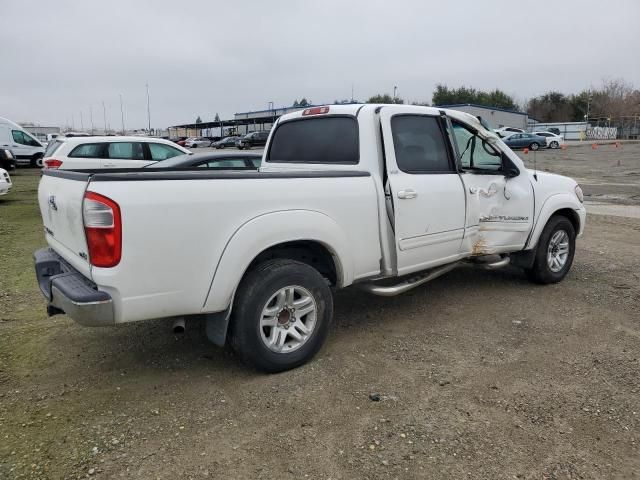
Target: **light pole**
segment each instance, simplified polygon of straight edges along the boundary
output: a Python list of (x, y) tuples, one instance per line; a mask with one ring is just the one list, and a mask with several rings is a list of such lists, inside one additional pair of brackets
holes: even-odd
[(81, 131), (85, 130), (84, 129), (83, 124), (83, 118), (82, 111), (80, 111), (80, 119)]
[(104, 101), (102, 101), (103, 111), (104, 129), (104, 134), (107, 135), (107, 126), (106, 113), (106, 109)]
[(94, 131), (94, 125), (92, 113), (92, 108), (90, 105), (90, 113), (91, 131), (91, 135), (93, 135)]
[(275, 117), (274, 102), (272, 101), (269, 102), (269, 110), (271, 111), (272, 115), (272, 122), (271, 127), (273, 127), (273, 125), (275, 122)]
[(150, 113), (150, 102), (149, 89), (149, 85), (147, 84), (146, 83), (147, 103), (148, 123), (148, 135), (152, 134), (151, 133)]
[(122, 135), (125, 135), (124, 115), (123, 110), (123, 105), (122, 94), (119, 94), (121, 111), (122, 132)]
[(395, 86), (394, 85), (393, 96), (393, 103), (395, 103), (397, 95), (397, 88), (399, 87)]

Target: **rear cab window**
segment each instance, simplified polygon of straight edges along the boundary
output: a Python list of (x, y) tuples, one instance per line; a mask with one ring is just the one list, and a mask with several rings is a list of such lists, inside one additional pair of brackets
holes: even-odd
[(339, 164), (356, 165), (359, 161), (359, 148), (358, 125), (356, 119), (351, 116), (335, 116), (295, 119), (283, 123), (278, 126), (273, 134), (266, 159), (267, 162), (278, 163), (329, 164)]

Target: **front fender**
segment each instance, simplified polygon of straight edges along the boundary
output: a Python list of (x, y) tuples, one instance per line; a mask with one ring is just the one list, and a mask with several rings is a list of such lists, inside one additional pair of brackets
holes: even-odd
[(530, 237), (524, 250), (530, 249), (536, 246), (542, 232), (548, 221), (555, 212), (564, 209), (570, 209), (576, 212), (580, 220), (580, 225), (576, 234), (580, 235), (583, 231), (586, 215), (586, 211), (584, 207), (573, 194), (567, 193), (558, 193), (548, 197), (543, 204), (538, 215)]
[(273, 246), (287, 242), (304, 240), (315, 241), (324, 245), (332, 254), (337, 264), (338, 286), (346, 286), (353, 282), (354, 265), (350, 245), (345, 234), (339, 225), (330, 217), (320, 212), (309, 210), (288, 210), (263, 214), (248, 221), (241, 225), (228, 240), (214, 273), (212, 281), (203, 309), (207, 312), (215, 312), (227, 309), (231, 303), (235, 291), (250, 264), (260, 253)]

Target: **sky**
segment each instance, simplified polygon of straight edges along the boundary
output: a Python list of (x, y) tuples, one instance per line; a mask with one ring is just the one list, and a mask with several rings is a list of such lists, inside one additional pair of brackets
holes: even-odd
[(408, 101), (430, 102), (435, 84), (504, 90), (520, 102), (550, 90), (570, 93), (601, 84), (604, 79), (623, 79), (640, 89), (640, 0), (565, 0), (561, 1), (459, 0), (452, 2), (417, 0), (271, 0), (211, 1), (120, 0), (98, 1), (0, 0), (0, 116), (16, 121), (58, 126), (70, 125), (90, 127), (91, 115), (96, 128), (103, 128), (105, 113), (108, 126), (121, 129), (120, 94), (126, 129), (143, 128), (148, 124), (146, 84), (149, 88), (151, 127), (159, 128), (192, 122), (199, 116), (205, 121), (212, 120), (217, 112), (225, 120), (237, 112), (267, 109), (271, 101), (279, 108), (305, 96), (318, 105), (352, 97), (363, 101), (378, 93), (394, 93)]

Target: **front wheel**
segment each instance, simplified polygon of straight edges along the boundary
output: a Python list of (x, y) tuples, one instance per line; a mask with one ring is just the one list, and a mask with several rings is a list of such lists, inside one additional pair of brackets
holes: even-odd
[(534, 263), (532, 267), (526, 271), (529, 278), (537, 283), (544, 284), (556, 283), (561, 281), (567, 274), (571, 267), (575, 253), (575, 241), (576, 233), (573, 225), (566, 217), (555, 215), (549, 220), (540, 237), (536, 251)]
[(197, 148), (198, 145), (197, 144), (193, 144), (190, 148)]
[(333, 312), (333, 300), (331, 291), (326, 281), (318, 271), (306, 264), (297, 261), (285, 259), (276, 259), (264, 262), (248, 273), (241, 283), (235, 297), (234, 317), (230, 326), (231, 343), (241, 359), (259, 369), (268, 372), (278, 372), (294, 368), (307, 362), (319, 351), (327, 336)]
[(31, 158), (30, 162), (30, 166), (33, 168), (42, 168), (43, 166), (43, 158), (42, 154), (36, 154)]
[(534, 142), (529, 146), (530, 150), (535, 151), (539, 149), (539, 144), (535, 142)]

